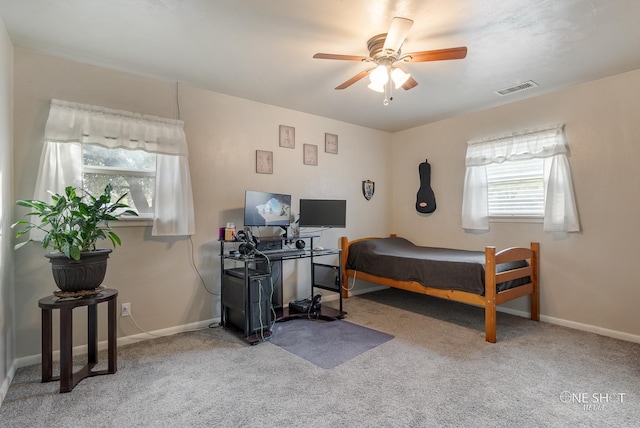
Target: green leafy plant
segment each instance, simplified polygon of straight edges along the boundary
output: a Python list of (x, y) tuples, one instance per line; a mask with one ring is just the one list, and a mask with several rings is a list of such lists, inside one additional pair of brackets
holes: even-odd
[[(130, 209), (123, 201), (127, 194), (120, 196), (115, 202), (111, 202), (112, 185), (108, 184), (105, 188), (103, 194), (98, 197), (71, 186), (66, 187), (64, 195), (50, 192), (52, 196), (52, 202), (48, 203), (40, 200), (18, 200), (15, 204), (32, 209), (25, 215), (39, 217), (39, 223), (19, 219), (12, 227), (24, 226), (15, 233), (17, 238), (21, 237), (33, 229), (37, 229), (43, 232), (42, 248), (52, 247), (54, 251), (60, 252), (70, 259), (79, 260), (82, 252), (92, 251), (96, 249), (96, 240), (109, 238), (114, 247), (121, 244), (121, 238), (109, 228), (109, 222), (118, 220), (124, 214), (137, 216), (136, 212)], [(15, 250), (33, 240), (29, 240), (15, 245)]]

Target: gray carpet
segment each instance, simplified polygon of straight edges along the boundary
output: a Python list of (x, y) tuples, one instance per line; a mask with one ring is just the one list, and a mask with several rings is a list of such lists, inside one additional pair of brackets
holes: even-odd
[(282, 322), (277, 322), (274, 327), (271, 342), (289, 352), (307, 360), (324, 369), (331, 369), (383, 343), (393, 339), (393, 335), (357, 325), (343, 320), (331, 321), (299, 319)]
[[(640, 416), (640, 345), (498, 313), (498, 344), (484, 342), (483, 317), (472, 307), (394, 290), (384, 290), (369, 296), (350, 298), (344, 302), (349, 321), (396, 337), (331, 369), (324, 369), (269, 342), (250, 346), (226, 330), (218, 328), (176, 335), (118, 347), (118, 373), (82, 380), (71, 393), (59, 394), (57, 383), (40, 384), (40, 365), (19, 368), (0, 409), (0, 427), (293, 427), (309, 425), (316, 427), (637, 427)], [(593, 403), (594, 395), (610, 397), (607, 403)], [(100, 353), (101, 365), (107, 356)]]

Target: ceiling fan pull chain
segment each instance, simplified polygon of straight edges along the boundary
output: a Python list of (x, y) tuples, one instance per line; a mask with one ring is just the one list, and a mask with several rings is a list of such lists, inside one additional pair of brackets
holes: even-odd
[(385, 97), (383, 101), (383, 105), (385, 106), (389, 105), (390, 101), (394, 100), (393, 99), (392, 92), (393, 89), (391, 84), (387, 84), (384, 86), (385, 90)]

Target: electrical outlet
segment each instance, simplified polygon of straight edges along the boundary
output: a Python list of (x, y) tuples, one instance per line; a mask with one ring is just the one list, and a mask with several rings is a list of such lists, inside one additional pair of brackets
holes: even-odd
[(124, 317), (131, 316), (131, 303), (122, 303), (121, 306), (121, 316)]

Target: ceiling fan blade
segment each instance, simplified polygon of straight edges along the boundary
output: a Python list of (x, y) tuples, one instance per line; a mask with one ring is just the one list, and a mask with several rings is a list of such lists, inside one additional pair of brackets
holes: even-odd
[(406, 18), (394, 17), (384, 43), (383, 50), (384, 51), (390, 50), (397, 53), (400, 49), (407, 35), (413, 24), (412, 20)]
[(409, 77), (409, 78), (402, 86), (403, 89), (405, 90), (409, 90), (413, 88), (418, 85), (418, 83), (413, 77)]
[(343, 83), (335, 88), (337, 90), (341, 90), (346, 88), (350, 86), (356, 82), (360, 80), (369, 74), (374, 68), (369, 68), (359, 73)]
[(406, 54), (411, 57), (410, 62), (421, 62), (434, 61), (447, 60), (462, 59), (466, 57), (467, 51), (467, 47), (458, 47), (452, 48), (445, 49), (417, 52)]
[(363, 61), (367, 59), (367, 57), (362, 56), (348, 55), (332, 54), (322, 53), (318, 53), (313, 56), (313, 58), (318, 59), (323, 59), (342, 60), (359, 61)]

